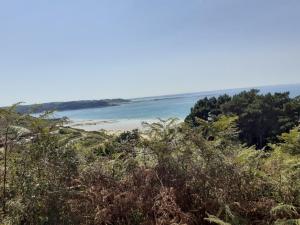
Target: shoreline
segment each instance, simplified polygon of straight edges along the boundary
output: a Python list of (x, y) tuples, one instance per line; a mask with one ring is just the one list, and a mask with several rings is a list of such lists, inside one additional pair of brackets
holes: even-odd
[(104, 119), (94, 120), (90, 119), (92, 120), (72, 120), (68, 123), (64, 124), (65, 127), (69, 127), (73, 128), (80, 129), (87, 131), (97, 131), (104, 130), (108, 131), (119, 132), (130, 131), (136, 129), (143, 130), (144, 128), (142, 123), (145, 122), (152, 123), (160, 121), (157, 119)]

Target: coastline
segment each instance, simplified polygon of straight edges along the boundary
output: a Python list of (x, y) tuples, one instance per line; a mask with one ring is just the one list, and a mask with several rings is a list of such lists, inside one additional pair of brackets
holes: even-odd
[(136, 129), (143, 130), (144, 128), (142, 123), (145, 122), (152, 123), (160, 121), (157, 119), (112, 119), (108, 120), (102, 119), (104, 120), (73, 120), (68, 123), (67, 122), (64, 126), (78, 129), (82, 129), (86, 131), (97, 131), (104, 130), (112, 132), (119, 132), (130, 131)]

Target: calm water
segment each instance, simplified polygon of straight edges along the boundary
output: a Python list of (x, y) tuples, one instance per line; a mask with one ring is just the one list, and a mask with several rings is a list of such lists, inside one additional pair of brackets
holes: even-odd
[[(244, 88), (245, 89), (234, 89), (218, 91), (204, 92), (195, 93), (164, 96), (133, 99), (131, 103), (128, 103), (117, 106), (102, 108), (87, 109), (58, 112), (55, 115), (59, 117), (66, 116), (72, 120), (103, 120), (142, 119), (166, 118), (175, 117), (183, 119), (188, 115), (192, 106), (200, 99), (205, 97), (218, 96), (225, 93), (232, 95), (248, 89)], [(270, 93), (289, 91), (292, 97), (300, 95), (300, 84), (293, 85), (288, 85), (272, 86), (260, 87), (261, 92), (263, 93), (272, 92)]]

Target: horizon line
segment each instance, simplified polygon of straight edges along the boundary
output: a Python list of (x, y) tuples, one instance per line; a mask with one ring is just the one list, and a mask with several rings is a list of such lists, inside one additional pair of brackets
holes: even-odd
[[(139, 99), (148, 98), (162, 97), (167, 96), (165, 97), (179, 95), (191, 94), (202, 93), (217, 92), (221, 92), (234, 90), (245, 89), (256, 89), (268, 87), (285, 86), (295, 86), (300, 85), (300, 81), (299, 83), (294, 83), (278, 84), (262, 85), (256, 86), (238, 87), (226, 88), (222, 89), (218, 89), (203, 91), (199, 91), (183, 92), (179, 93), (165, 94), (149, 96), (145, 96), (128, 98), (117, 97), (115, 98), (111, 98), (91, 99), (80, 99), (76, 100), (56, 101), (51, 101), (39, 103), (32, 103), (26, 104), (26, 102), (19, 101), (21, 102), (21, 105), (37, 105), (51, 103), (58, 103), (82, 101), (107, 100), (119, 99), (128, 100), (135, 100)], [(10, 107), (8, 106), (0, 106), (1, 107)]]

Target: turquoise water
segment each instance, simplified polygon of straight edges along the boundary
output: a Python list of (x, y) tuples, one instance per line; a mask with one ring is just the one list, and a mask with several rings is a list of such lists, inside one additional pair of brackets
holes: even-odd
[[(73, 120), (106, 120), (113, 119), (111, 120), (130, 119), (151, 119), (176, 117), (180, 119), (184, 119), (189, 114), (190, 110), (199, 99), (206, 97), (218, 96), (225, 93), (232, 95), (240, 92), (244, 90), (248, 90), (250, 88), (244, 88), (242, 89), (234, 89), (218, 91), (204, 92), (186, 94), (172, 95), (167, 96), (151, 97), (132, 99), (132, 102), (112, 107), (77, 110), (59, 112), (55, 113), (56, 116), (61, 117), (65, 116)], [(292, 97), (300, 95), (300, 84), (296, 84), (294, 85), (289, 85), (269, 86), (257, 88), (263, 93), (272, 92), (270, 93), (289, 91)]]

